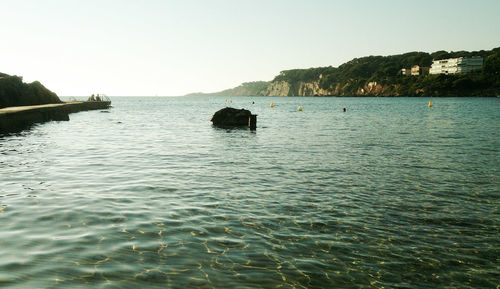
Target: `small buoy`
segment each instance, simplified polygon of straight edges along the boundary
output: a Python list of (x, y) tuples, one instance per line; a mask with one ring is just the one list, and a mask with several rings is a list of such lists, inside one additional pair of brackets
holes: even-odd
[(429, 101), (428, 106), (428, 107), (432, 107), (433, 103), (432, 105), (432, 101)]
[(272, 108), (274, 107), (274, 103), (272, 102), (270, 105), (271, 109)]
[(298, 111), (302, 111), (303, 110), (302, 106), (299, 106), (298, 109)]
[(343, 112), (346, 112), (346, 108), (343, 108)]

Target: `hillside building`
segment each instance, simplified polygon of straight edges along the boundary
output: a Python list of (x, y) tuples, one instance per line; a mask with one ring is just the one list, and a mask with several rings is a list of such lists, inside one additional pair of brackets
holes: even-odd
[(411, 74), (411, 70), (407, 68), (402, 68), (399, 73), (401, 75), (406, 76), (410, 76)]
[(415, 65), (410, 68), (402, 68), (399, 73), (400, 75), (407, 76), (414, 76), (425, 75), (429, 74), (430, 67), (424, 67), (417, 65)]
[(459, 74), (468, 73), (472, 71), (482, 69), (483, 63), (483, 57), (473, 57), (469, 58), (463, 57), (454, 58), (438, 60), (434, 60), (430, 69), (430, 74)]
[(431, 67), (424, 67), (417, 65), (415, 65), (411, 67), (411, 75), (414, 76), (425, 75), (429, 74), (430, 68)]

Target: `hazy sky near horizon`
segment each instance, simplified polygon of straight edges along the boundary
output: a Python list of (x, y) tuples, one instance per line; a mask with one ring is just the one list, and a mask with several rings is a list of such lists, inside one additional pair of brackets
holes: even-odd
[(102, 93), (112, 96), (172, 96), (201, 91), (212, 92), (234, 87), (246, 81), (270, 80), (282, 70), (323, 66), (337, 66), (354, 58), (371, 55), (388, 55), (416, 51), (423, 52), (491, 49), (500, 46), (500, 0), (465, 1), (461, 0), (348, 0), (96, 0), (0, 0), (0, 72), (23, 76), (26, 82), (39, 81), (60, 96), (79, 96)]

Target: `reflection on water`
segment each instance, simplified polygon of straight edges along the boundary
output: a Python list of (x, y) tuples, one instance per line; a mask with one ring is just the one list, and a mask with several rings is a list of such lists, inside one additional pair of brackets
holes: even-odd
[(21, 133), (0, 137), (0, 286), (16, 288), (65, 287), (72, 288), (103, 287), (107, 288), (172, 287), (262, 287), (303, 288), (368, 287), (381, 288), (494, 287), (498, 285), (499, 203), (500, 172), (499, 100), (482, 98), (458, 99), (433, 99), (433, 108), (427, 108), (428, 99), (326, 98), (234, 98), (231, 106), (247, 108), (259, 115), (257, 131), (216, 129), (209, 122), (212, 113), (225, 105), (224, 98), (194, 98), (117, 98), (110, 113), (84, 112), (70, 115), (70, 122), (50, 122)]

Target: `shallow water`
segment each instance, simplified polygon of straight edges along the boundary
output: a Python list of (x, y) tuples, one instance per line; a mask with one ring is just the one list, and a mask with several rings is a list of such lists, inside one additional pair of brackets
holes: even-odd
[[(494, 288), (499, 285), (500, 98), (233, 98), (230, 104), (225, 97), (187, 97), (183, 98), (115, 98), (110, 112), (92, 111), (72, 114), (70, 122), (51, 122), (37, 125), (19, 134), (0, 136), (0, 288), (111, 288), (172, 287), (229, 288), (233, 287), (324, 288), (440, 288)], [(241, 129), (231, 130), (213, 128), (209, 120), (212, 114), (226, 105), (247, 108), (258, 115), (257, 131)], [(431, 109), (426, 106), (430, 99), (435, 104)]]

